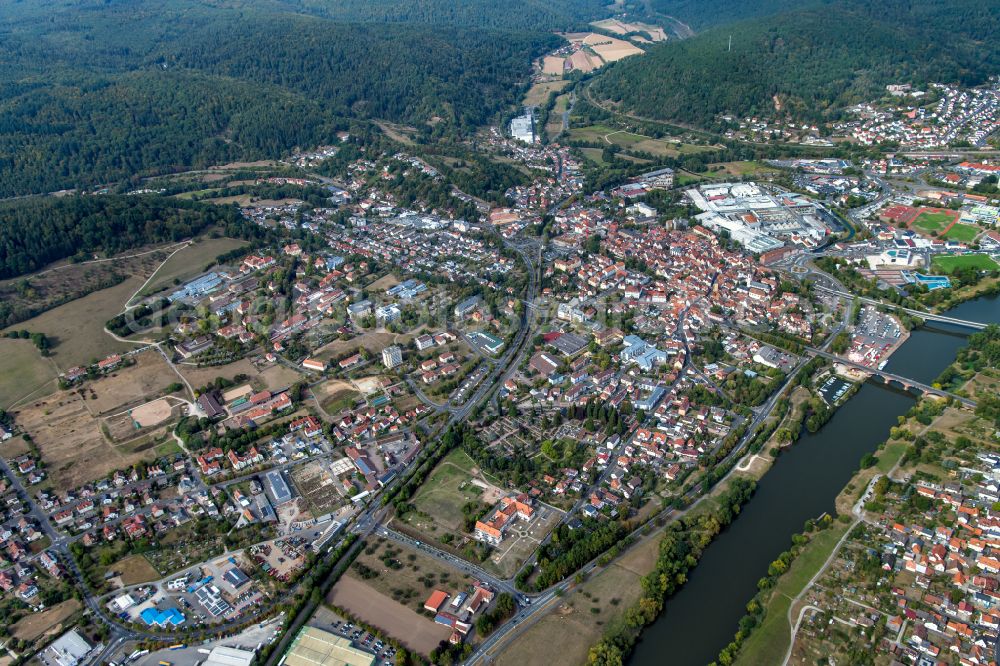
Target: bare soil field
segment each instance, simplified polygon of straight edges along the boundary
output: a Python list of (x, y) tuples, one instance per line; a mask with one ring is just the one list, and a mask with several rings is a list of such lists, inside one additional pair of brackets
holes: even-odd
[(120, 312), (124, 304), (141, 285), (145, 278), (133, 277), (113, 287), (94, 292), (71, 302), (67, 303), (17, 325), (11, 328), (43, 333), (50, 339), (52, 346), (52, 359), (61, 371), (79, 365), (101, 359), (110, 354), (135, 349), (136, 345), (118, 342), (104, 331), (105, 323)]
[(140, 427), (149, 427), (157, 425), (165, 421), (170, 417), (173, 406), (172, 402), (164, 397), (139, 406), (131, 410), (131, 417)]
[(447, 640), (451, 629), (440, 625), (380, 593), (358, 580), (350, 576), (344, 576), (335, 586), (328, 597), (328, 601), (332, 604), (345, 609), (369, 624), (379, 628), (403, 643), (407, 648), (427, 656), (443, 640)]
[(56, 370), (52, 362), (42, 357), (32, 342), (28, 340), (19, 340), (0, 338), (0, 409), (6, 409), (20, 399), (37, 390), (55, 386)]
[(62, 624), (80, 610), (80, 602), (74, 599), (69, 599), (54, 606), (40, 613), (29, 615), (18, 621), (11, 629), (11, 633), (15, 638), (30, 642), (34, 642), (45, 634), (54, 635), (60, 633), (63, 629)]

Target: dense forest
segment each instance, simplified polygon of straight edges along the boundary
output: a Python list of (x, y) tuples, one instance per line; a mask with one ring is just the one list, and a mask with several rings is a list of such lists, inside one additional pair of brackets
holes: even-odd
[[(532, 59), (561, 42), (544, 28), (586, 18), (594, 3), (581, 2), (582, 12), (549, 21), (538, 17), (554, 8), (577, 6), (567, 0), (533, 12), (515, 9), (536, 5), (525, 1), (454, 3), (437, 0), (419, 0), (397, 11), (387, 2), (336, 4), (304, 0), (241, 2), (118, 0), (53, 4), (28, 0), (0, 5), (0, 197), (101, 185), (137, 176), (240, 159), (276, 158), (296, 147), (326, 143), (335, 131), (348, 128), (351, 119), (379, 119), (416, 124), (433, 123), (437, 132), (466, 133), (517, 101), (527, 80)], [(451, 28), (429, 23), (451, 6), (462, 7)], [(535, 16), (534, 29), (494, 29), (506, 14), (514, 27), (527, 16)], [(339, 23), (323, 16), (391, 22), (379, 24)]]
[(95, 252), (110, 255), (151, 243), (182, 240), (214, 226), (222, 227), (235, 234), (239, 234), (239, 213), (236, 209), (155, 196), (130, 197), (120, 196), (95, 196), (89, 197), (33, 198), (4, 203), (0, 207), (0, 278), (9, 278), (37, 270), (49, 263), (67, 258), (88, 259)]
[[(607, 69), (592, 85), (594, 97), (620, 103), (623, 110), (644, 117), (708, 126), (722, 113), (776, 115), (776, 102), (782, 115), (814, 122), (835, 118), (845, 106), (880, 96), (887, 83), (940, 81), (971, 85), (982, 83), (1000, 66), (1000, 53), (996, 40), (987, 38), (1000, 32), (997, 3), (970, 0), (942, 3), (931, 0), (888, 0), (876, 3), (859, 0), (840, 0), (709, 29), (693, 38), (656, 47), (644, 57), (627, 59)], [(732, 34), (732, 52), (727, 48)], [(717, 0), (713, 4), (730, 4)]]

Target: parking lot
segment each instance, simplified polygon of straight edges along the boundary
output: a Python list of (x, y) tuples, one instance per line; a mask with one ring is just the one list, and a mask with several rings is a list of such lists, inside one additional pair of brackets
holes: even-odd
[(368, 651), (376, 655), (377, 663), (386, 666), (393, 666), (396, 653), (396, 648), (387, 645), (372, 634), (362, 629), (357, 628), (353, 623), (342, 618), (332, 611), (325, 607), (320, 607), (309, 622), (311, 626), (348, 638), (354, 642), (355, 647)]

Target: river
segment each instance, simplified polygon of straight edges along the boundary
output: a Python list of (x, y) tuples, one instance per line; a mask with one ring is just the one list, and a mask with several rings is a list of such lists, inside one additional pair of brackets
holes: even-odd
[[(644, 631), (629, 662), (629, 666), (703, 666), (715, 660), (720, 650), (732, 640), (747, 604), (757, 591), (756, 585), (774, 559), (790, 546), (792, 535), (801, 531), (806, 520), (834, 510), (834, 500), (856, 471), (860, 459), (887, 438), (889, 430), (914, 402), (914, 396), (869, 381), (815, 435), (805, 432), (795, 445), (784, 452), (760, 481), (756, 492), (739, 516), (706, 550), (682, 589), (666, 602), (662, 615)], [(885, 369), (928, 384), (953, 361), (956, 353), (964, 344), (968, 329), (936, 324), (913, 331), (909, 339), (894, 353)], [(1000, 301), (993, 295), (955, 306), (948, 314), (965, 320), (1000, 323)]]

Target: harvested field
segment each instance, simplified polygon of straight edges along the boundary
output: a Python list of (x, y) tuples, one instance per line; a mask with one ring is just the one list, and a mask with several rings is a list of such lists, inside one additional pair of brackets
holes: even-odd
[(542, 70), (544, 74), (551, 76), (561, 76), (564, 71), (564, 67), (565, 59), (557, 56), (545, 56), (543, 61)]
[(87, 364), (113, 353), (135, 349), (136, 345), (116, 341), (104, 331), (105, 323), (121, 311), (124, 303), (144, 283), (144, 278), (133, 277), (113, 287), (94, 292), (71, 302), (67, 303), (19, 324), (15, 328), (44, 333), (52, 342), (52, 359), (61, 371), (78, 365)]
[(56, 370), (50, 361), (42, 357), (32, 342), (28, 340), (17, 340), (0, 338), (0, 409), (6, 409), (19, 400), (37, 390), (55, 386)]
[(447, 640), (450, 634), (450, 629), (440, 625), (380, 593), (363, 583), (350, 576), (344, 576), (335, 586), (328, 597), (329, 603), (342, 608), (397, 639), (409, 649), (427, 656), (443, 640)]
[(57, 635), (63, 631), (63, 623), (79, 611), (81, 607), (80, 602), (74, 599), (69, 599), (54, 606), (40, 613), (28, 615), (17, 622), (11, 629), (11, 633), (16, 639), (33, 642), (45, 635)]
[(665, 31), (660, 27), (648, 24), (637, 22), (628, 23), (615, 19), (608, 19), (600, 21), (592, 22), (591, 25), (619, 35), (625, 35), (629, 33), (643, 32), (647, 33), (653, 42), (666, 41), (667, 37)]

